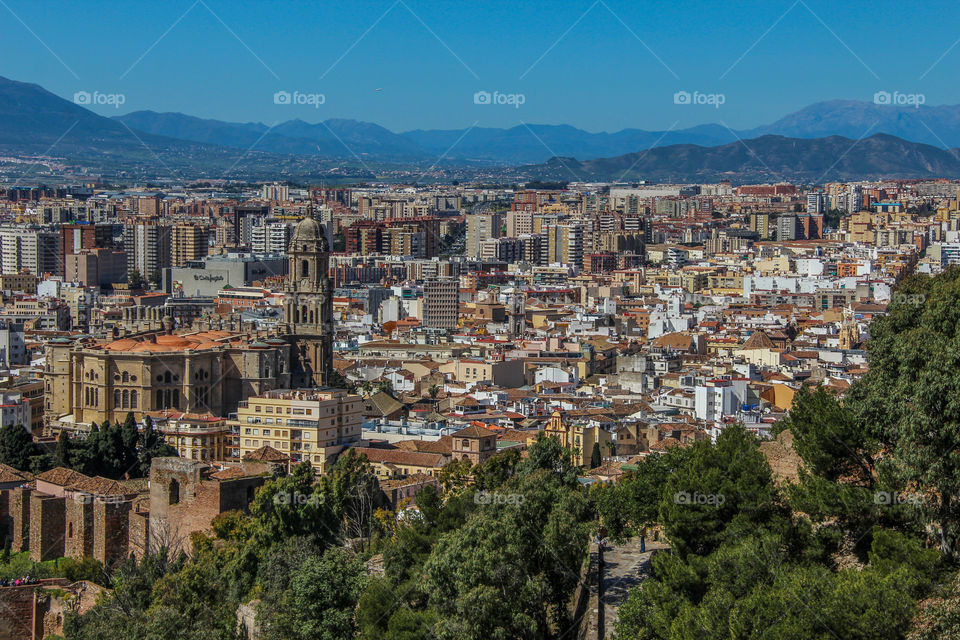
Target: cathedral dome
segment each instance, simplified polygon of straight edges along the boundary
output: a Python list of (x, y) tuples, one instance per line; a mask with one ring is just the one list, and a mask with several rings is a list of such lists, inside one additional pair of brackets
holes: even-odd
[(311, 217), (306, 217), (295, 226), (291, 241), (291, 246), (301, 247), (306, 246), (321, 252), (330, 252), (329, 243), (323, 228), (321, 224)]
[(310, 217), (306, 217), (299, 222), (296, 226), (291, 240), (296, 243), (314, 243), (319, 241), (324, 235), (320, 224), (314, 219)]

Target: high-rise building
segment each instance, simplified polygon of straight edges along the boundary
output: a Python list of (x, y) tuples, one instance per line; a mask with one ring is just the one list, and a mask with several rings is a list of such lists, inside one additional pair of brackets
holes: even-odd
[(58, 264), (60, 255), (59, 246), (60, 235), (56, 232), (35, 228), (0, 228), (0, 267), (4, 274), (18, 274), (26, 270), (41, 277), (46, 273), (61, 275), (63, 271), (62, 264)]
[(124, 247), (127, 257), (127, 264), (128, 272), (136, 270), (145, 278), (159, 280), (162, 269), (166, 268), (171, 266), (171, 227), (163, 224), (157, 219), (152, 219), (125, 225), (123, 235)]
[(827, 195), (821, 191), (817, 192), (809, 193), (807, 196), (807, 213), (814, 214), (822, 214), (827, 212)]
[(61, 224), (60, 231), (60, 268), (57, 275), (65, 275), (67, 257), (82, 250), (101, 248), (108, 249), (113, 247), (113, 224)]
[(136, 209), (139, 214), (143, 216), (152, 217), (160, 215), (161, 211), (161, 201), (159, 196), (145, 196), (137, 198)]
[(65, 281), (72, 282), (78, 282), (85, 286), (98, 286), (103, 287), (118, 283), (126, 282), (128, 278), (126, 254), (122, 251), (104, 248), (84, 249), (66, 257)]
[(201, 259), (208, 254), (208, 236), (207, 229), (200, 225), (188, 223), (180, 223), (171, 228), (171, 264), (176, 267), (183, 266), (189, 262)]
[(262, 185), (262, 191), (261, 196), (264, 200), (273, 201), (289, 201), (289, 186), (277, 183), (272, 184), (266, 184)]
[(284, 221), (267, 218), (259, 218), (254, 221), (251, 227), (250, 240), (251, 250), (255, 253), (285, 253), (286, 249), (289, 244), (294, 225)]
[(547, 264), (555, 263), (583, 268), (583, 245), (584, 237), (582, 224), (574, 223), (551, 224), (546, 228), (547, 242)]
[(796, 240), (798, 236), (798, 216), (791, 214), (782, 214), (777, 219), (777, 241)]
[(480, 254), (481, 243), (486, 240), (500, 237), (503, 220), (503, 215), (499, 213), (482, 213), (466, 215), (467, 226), (466, 233), (465, 256), (476, 259)]
[(750, 216), (750, 230), (756, 232), (758, 235), (760, 240), (765, 240), (770, 238), (770, 213), (752, 213)]
[(512, 237), (533, 233), (533, 222), (534, 214), (532, 211), (522, 210), (512, 210), (507, 213), (506, 218), (506, 235)]
[(458, 323), (459, 299), (459, 281), (454, 278), (437, 278), (428, 280), (424, 283), (423, 314), (421, 326), (451, 330), (456, 328)]

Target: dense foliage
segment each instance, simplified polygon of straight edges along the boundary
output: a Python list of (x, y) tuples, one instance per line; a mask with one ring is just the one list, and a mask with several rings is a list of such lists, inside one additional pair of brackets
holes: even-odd
[[(554, 439), (543, 439), (532, 447), (530, 459), (521, 460), (517, 452), (502, 453), (471, 471), (477, 482), (465, 486), (459, 463), (448, 492), (428, 484), (418, 497), (416, 510), (403, 503), (396, 513), (388, 509), (369, 461), (351, 451), (341, 455), (331, 472), (316, 480), (309, 464), (298, 465), (289, 475), (268, 480), (257, 493), (249, 513), (230, 512), (215, 519), (211, 535), (194, 535), (190, 557), (163, 550), (138, 562), (129, 561), (113, 570), (113, 593), (84, 615), (68, 615), (64, 635), (75, 640), (122, 636), (131, 640), (198, 638), (216, 640), (237, 637), (237, 610), (242, 604), (255, 610), (262, 635), (266, 639), (426, 638), (546, 638), (569, 625), (568, 602), (577, 585), (593, 517), (586, 493), (570, 472), (569, 453)], [(383, 566), (382, 576), (367, 569), (370, 560)]]
[(151, 460), (155, 457), (176, 456), (178, 451), (164, 442), (161, 434), (154, 430), (150, 418), (146, 418), (143, 430), (139, 430), (132, 413), (128, 413), (123, 424), (104, 422), (102, 426), (95, 425), (85, 439), (69, 438), (65, 431), (61, 431), (54, 454), (45, 454), (33, 441), (27, 429), (20, 425), (7, 425), (0, 429), (0, 462), (19, 470), (40, 473), (55, 467), (68, 467), (90, 476), (100, 476), (116, 479), (145, 477), (149, 475)]
[(595, 501), (614, 538), (636, 533), (655, 522), (661, 526), (673, 549), (653, 556), (651, 577), (633, 591), (621, 609), (617, 629), (619, 639), (758, 638), (908, 638), (916, 640), (955, 636), (960, 625), (960, 590), (955, 568), (960, 555), (960, 305), (960, 270), (952, 269), (935, 278), (913, 277), (902, 284), (888, 315), (873, 322), (868, 347), (869, 373), (854, 384), (842, 400), (824, 388), (802, 389), (777, 432), (788, 430), (802, 462), (797, 482), (776, 486), (755, 439), (741, 428), (727, 428), (714, 445), (703, 443), (646, 460), (617, 486), (598, 489)]

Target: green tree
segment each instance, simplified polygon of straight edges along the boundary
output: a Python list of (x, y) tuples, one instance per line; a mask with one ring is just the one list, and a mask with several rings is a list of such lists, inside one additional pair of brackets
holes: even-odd
[(323, 489), (330, 502), (330, 506), (340, 524), (342, 535), (347, 538), (364, 538), (369, 536), (374, 511), (385, 503), (376, 474), (365, 455), (358, 453), (356, 449), (350, 448), (339, 456), (334, 466), (323, 478)]
[(789, 521), (771, 477), (770, 468), (758, 448), (758, 441), (739, 424), (723, 429), (715, 444), (705, 441), (695, 443), (686, 463), (670, 476), (660, 502), (660, 519), (675, 550), (682, 555), (693, 553), (705, 555), (713, 550), (729, 535), (744, 535), (770, 523), (777, 515), (779, 526)]
[(266, 547), (281, 543), (289, 537), (300, 536), (312, 539), (321, 549), (337, 540), (340, 532), (334, 524), (336, 517), (327, 495), (314, 482), (314, 471), (308, 461), (295, 466), (290, 476), (269, 480), (257, 492), (250, 508), (259, 525), (255, 531), (256, 542)]
[(57, 444), (52, 463), (54, 467), (70, 467), (70, 439), (66, 430), (61, 430), (57, 439)]
[(355, 631), (354, 610), (367, 581), (365, 568), (359, 557), (344, 549), (332, 548), (323, 555), (310, 557), (292, 571), (289, 582), (289, 588), (282, 591), (265, 593), (259, 611), (262, 620), (264, 637), (268, 640), (338, 640), (353, 637)]
[(591, 453), (590, 468), (594, 469), (598, 467), (602, 464), (602, 456), (600, 446), (598, 442), (594, 442), (593, 447)]
[(26, 471), (30, 470), (30, 461), (31, 457), (38, 455), (39, 451), (28, 430), (22, 424), (8, 424), (0, 428), (0, 462), (16, 469)]

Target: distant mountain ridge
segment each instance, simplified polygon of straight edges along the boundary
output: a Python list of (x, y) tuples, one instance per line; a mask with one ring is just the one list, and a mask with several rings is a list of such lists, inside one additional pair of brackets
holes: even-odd
[(182, 114), (141, 111), (114, 117), (132, 128), (172, 138), (246, 148), (255, 144), (257, 149), (278, 153), (309, 153), (332, 157), (355, 153), (386, 161), (417, 161), (434, 159), (444, 154), (450, 159), (503, 165), (536, 163), (555, 156), (573, 156), (583, 159), (611, 157), (651, 148), (682, 144), (717, 146), (743, 139), (772, 135), (796, 138), (817, 138), (837, 135), (853, 139), (883, 133), (916, 142), (943, 147), (960, 147), (960, 105), (926, 106), (892, 106), (852, 100), (832, 100), (811, 105), (767, 125), (735, 131), (717, 123), (666, 131), (651, 131), (630, 128), (615, 132), (591, 133), (569, 125), (520, 125), (508, 128), (487, 128), (418, 130), (396, 133), (378, 125), (354, 120), (334, 119), (315, 124), (292, 120), (270, 128), (261, 123), (229, 123), (216, 120), (203, 120)]
[(517, 168), (518, 174), (526, 178), (552, 180), (601, 181), (714, 182), (726, 179), (742, 182), (765, 182), (788, 181), (814, 183), (891, 177), (914, 178), (960, 177), (960, 153), (955, 149), (948, 150), (911, 142), (884, 133), (856, 140), (840, 136), (806, 139), (769, 135), (712, 147), (684, 144), (660, 147), (614, 157), (586, 160), (555, 157), (545, 163)]
[[(0, 78), (0, 155), (57, 157), (90, 171), (122, 178), (169, 175), (174, 178), (313, 179), (371, 179), (380, 171), (438, 166), (460, 178), (473, 175), (534, 178), (571, 179), (700, 181), (727, 178), (738, 181), (859, 179), (877, 177), (960, 177), (960, 153), (942, 147), (960, 145), (960, 106), (920, 107), (893, 107), (853, 101), (833, 101), (812, 105), (764, 127), (736, 132), (717, 124), (666, 132), (627, 129), (614, 133), (590, 133), (571, 126), (523, 125), (506, 129), (422, 130), (394, 133), (379, 125), (342, 118), (313, 124), (296, 119), (269, 127), (261, 123), (232, 123), (172, 113), (136, 112), (108, 119), (33, 84)], [(934, 139), (916, 142), (898, 136), (924, 137)]]

